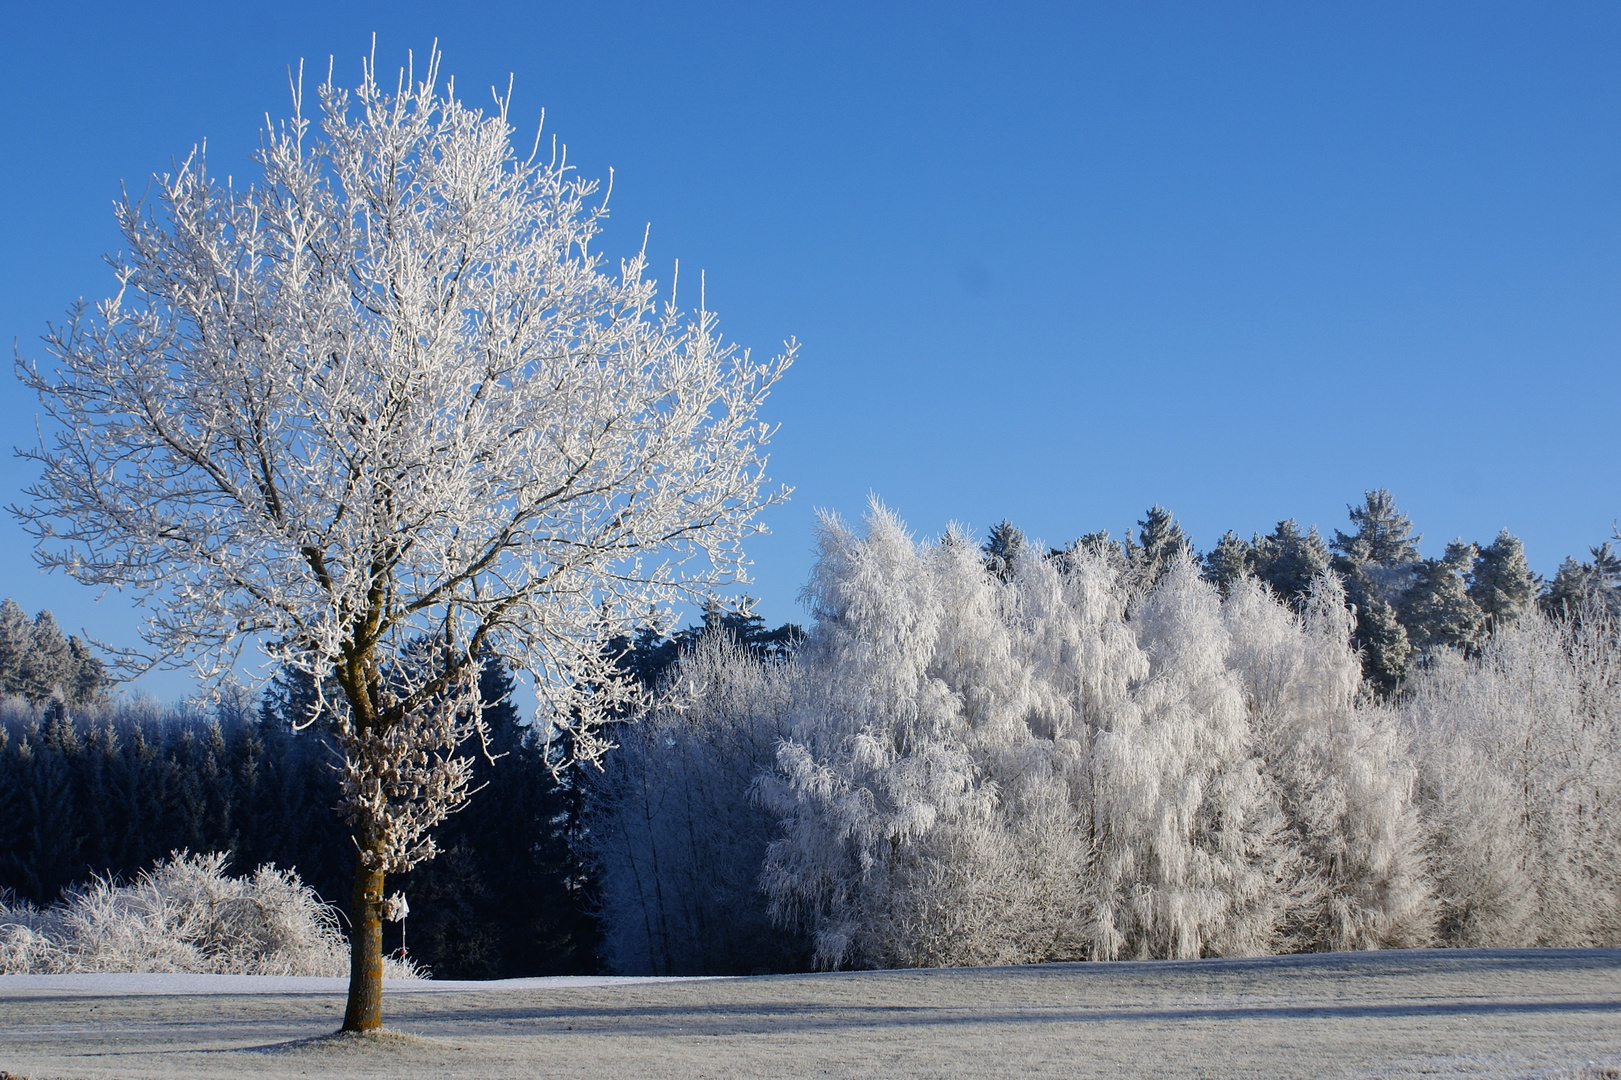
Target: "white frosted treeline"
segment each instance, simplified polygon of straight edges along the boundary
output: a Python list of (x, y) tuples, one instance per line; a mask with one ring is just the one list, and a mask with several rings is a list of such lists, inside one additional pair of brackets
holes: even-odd
[[(339, 928), (337, 909), (323, 901), (294, 874), (266, 864), (247, 877), (231, 877), (224, 872), (226, 855), (177, 853), (126, 885), (104, 878), (69, 892), (60, 903), (45, 909), (0, 902), (0, 974), (49, 974), (103, 972), (341, 976), (349, 971), (349, 948)], [(392, 978), (420, 977), (409, 962), (385, 960), (385, 975)]]
[(1080, 551), (1059, 562), (1026, 548), (1007, 581), (985, 572), (977, 548), (955, 532), (932, 544), (916, 544), (890, 512), (875, 506), (862, 536), (829, 518), (810, 592), (818, 621), (802, 655), (790, 732), (766, 789), (784, 824), (764, 866), (763, 882), (776, 913), (813, 926), (818, 961), (826, 965), (1012, 963), (1062, 959), (1262, 954), (1291, 949), (1414, 944), (1429, 937), (1429, 904), (1409, 766), (1395, 763), (1393, 719), (1355, 710), (1357, 671), (1341, 594), (1326, 580), (1298, 615), (1246, 582), (1224, 601), (1187, 560), (1172, 565), (1154, 590), (1134, 596), (1109, 561)]
[[(829, 516), (820, 523), (818, 559), (806, 592), (816, 622), (793, 663), (769, 665), (717, 640), (683, 658), (653, 719), (629, 731), (598, 800), (593, 835), (602, 867), (608, 956), (620, 971), (692, 972), (749, 969), (749, 958), (800, 947), (820, 966), (912, 966), (1219, 955), (1446, 944), (1612, 944), (1621, 939), (1615, 797), (1621, 782), (1621, 666), (1614, 628), (1600, 620), (1550, 624), (1533, 615), (1499, 629), (1477, 659), (1438, 657), (1393, 706), (1364, 690), (1342, 586), (1326, 573), (1294, 609), (1253, 579), (1235, 582), (1224, 599), (1188, 562), (1172, 563), (1151, 587), (1134, 586), (1111, 561), (1076, 549), (1055, 558), (1028, 544), (1008, 569), (990, 574), (975, 543), (957, 530), (920, 544), (889, 511), (875, 503), (860, 532)], [(723, 940), (734, 955), (718, 958), (708, 940)]]

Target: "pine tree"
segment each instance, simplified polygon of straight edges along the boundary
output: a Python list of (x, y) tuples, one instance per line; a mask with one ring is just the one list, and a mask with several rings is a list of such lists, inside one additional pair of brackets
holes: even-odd
[(1317, 577), (1330, 567), (1329, 550), (1314, 526), (1302, 534), (1293, 518), (1279, 522), (1271, 535), (1254, 537), (1252, 563), (1254, 575), (1271, 587), (1275, 595), (1293, 605), (1299, 605)]
[(990, 530), (989, 537), (981, 548), (987, 570), (1004, 582), (1010, 580), (1014, 571), (1014, 566), (1025, 545), (1025, 535), (1005, 518)]
[(1366, 490), (1363, 506), (1348, 506), (1350, 521), (1358, 528), (1350, 536), (1337, 530), (1330, 546), (1340, 558), (1337, 567), (1343, 573), (1354, 572), (1356, 568), (1369, 563), (1392, 570), (1418, 561), (1417, 543), (1422, 536), (1413, 534), (1411, 520), (1398, 510), (1387, 489)]
[(167, 812), (171, 791), (176, 785), (178, 769), (163, 740), (173, 734), (174, 728), (165, 723), (166, 717), (153, 716), (136, 719), (122, 743), (123, 766), (119, 771), (120, 782), (115, 786), (123, 832), (117, 843), (109, 846), (115, 857), (105, 869), (120, 872), (144, 865), (180, 844), (167, 844), (173, 835), (167, 829)]
[(1344, 580), (1348, 602), (1358, 612), (1354, 642), (1362, 652), (1365, 678), (1381, 693), (1391, 693), (1408, 671), (1412, 650), (1406, 627), (1402, 625), (1399, 613), (1405, 593), (1413, 585), (1420, 560), (1416, 544), (1421, 537), (1413, 533), (1410, 519), (1399, 511), (1387, 489), (1366, 490), (1362, 506), (1348, 506), (1349, 518), (1357, 530), (1349, 535), (1337, 530), (1329, 548), (1334, 552), (1333, 567)]
[(83, 830), (81, 856), (88, 867), (105, 868), (114, 864), (112, 849), (116, 844), (119, 829), (114, 819), (116, 808), (113, 797), (115, 774), (119, 761), (117, 739), (110, 725), (91, 726), (87, 733), (83, 751), (76, 755), (73, 764), (75, 799)]
[(36, 617), (30, 631), (28, 650), (22, 663), (19, 680), (19, 691), (32, 702), (38, 704), (56, 695), (64, 695), (64, 687), (73, 683), (73, 658), (67, 642), (60, 632), (54, 619), (48, 611), (41, 611)]
[(1538, 598), (1539, 605), (1547, 615), (1568, 617), (1580, 613), (1591, 594), (1591, 566), (1579, 562), (1572, 556), (1567, 556), (1561, 563), (1553, 578), (1548, 583)]
[(1610, 542), (1606, 541), (1599, 546), (1590, 548), (1596, 575), (1604, 585), (1612, 589), (1621, 588), (1621, 555), (1613, 551)]
[[(668, 664), (709, 637), (719, 635), (739, 646), (755, 659), (777, 661), (789, 659), (805, 637), (805, 631), (795, 624), (786, 623), (774, 629), (767, 628), (762, 616), (754, 611), (754, 599), (744, 594), (727, 604), (715, 597), (705, 606), (702, 623), (682, 629), (671, 636), (668, 643), (673, 652), (655, 643), (652, 648), (664, 666), (645, 664), (637, 669), (643, 685), (651, 689), (657, 684)], [(1022, 544), (1022, 535), (1017, 535), (1017, 543)], [(640, 673), (645, 668), (648, 677), (642, 677)]]
[(14, 733), (8, 724), (0, 722), (0, 890), (22, 894), (22, 900), (36, 900), (19, 887), (25, 868), (25, 816), (28, 799), (28, 764), (25, 754), (25, 740)]
[(1468, 594), (1482, 613), (1485, 629), (1489, 632), (1513, 624), (1529, 609), (1537, 594), (1538, 578), (1528, 569), (1522, 543), (1504, 527), (1492, 543), (1480, 549), (1473, 563), (1468, 590)]
[(22, 852), (24, 895), (44, 901), (54, 900), (63, 888), (82, 879), (86, 875), (81, 853), (83, 830), (74, 789), (73, 762), (84, 746), (60, 701), (50, 703), (36, 737), (30, 739), (32, 775), (25, 779), (28, 791)]
[(1205, 555), (1203, 562), (1203, 578), (1218, 588), (1224, 598), (1228, 595), (1235, 584), (1253, 572), (1254, 550), (1235, 532), (1228, 530), (1213, 549)]
[(1457, 540), (1449, 544), (1443, 558), (1421, 560), (1414, 583), (1403, 596), (1399, 615), (1413, 647), (1421, 653), (1430, 653), (1438, 649), (1472, 650), (1484, 626), (1483, 615), (1467, 592), (1467, 577), (1478, 553), (1474, 545)]
[(440, 827), (441, 857), (412, 870), (400, 883), (411, 904), (409, 943), (411, 957), (442, 978), (491, 978), (592, 973), (599, 935), (592, 914), (596, 904), (595, 880), (586, 865), (581, 847), (580, 774), (572, 769), (554, 775), (547, 762), (546, 748), (511, 700), (515, 684), (504, 665), (491, 656), (482, 668), (479, 687), (489, 728), (488, 755), (476, 759), (474, 783), (482, 787), (480, 798)]
[(18, 604), (8, 598), (0, 606), (0, 692), (24, 697), (36, 706), (57, 695), (71, 705), (87, 705), (104, 699), (109, 681), (104, 667), (87, 643), (77, 636), (64, 639), (50, 611), (41, 611), (31, 624)]
[(1156, 503), (1138, 523), (1140, 532), (1134, 540), (1131, 530), (1127, 531), (1123, 547), (1136, 587), (1145, 590), (1153, 588), (1173, 564), (1184, 558), (1196, 558), (1191, 543), (1171, 513)]
[(1607, 541), (1590, 549), (1591, 561), (1579, 562), (1568, 556), (1537, 601), (1546, 615), (1563, 617), (1580, 617), (1590, 610), (1614, 618), (1621, 617), (1621, 559)]
[(31, 628), (25, 612), (13, 599), (7, 598), (0, 605), (0, 687), (6, 694), (20, 694), (21, 672), (31, 644)]
[(78, 705), (98, 704), (106, 700), (110, 680), (103, 661), (94, 655), (88, 643), (76, 635), (68, 639), (70, 655), (70, 675), (64, 690), (70, 703)]
[(1413, 651), (1405, 630), (1398, 618), (1394, 608), (1379, 599), (1370, 599), (1358, 607), (1355, 643), (1362, 653), (1364, 676), (1379, 693), (1387, 695), (1393, 694), (1407, 674)]

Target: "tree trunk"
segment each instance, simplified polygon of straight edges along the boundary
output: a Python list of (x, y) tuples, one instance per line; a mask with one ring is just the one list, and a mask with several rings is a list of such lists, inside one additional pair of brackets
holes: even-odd
[(347, 1008), (342, 1027), (345, 1032), (377, 1031), (381, 1026), (382, 965), (381, 932), (381, 908), (385, 877), (382, 870), (368, 868), (363, 853), (357, 853), (351, 908), (351, 969)]

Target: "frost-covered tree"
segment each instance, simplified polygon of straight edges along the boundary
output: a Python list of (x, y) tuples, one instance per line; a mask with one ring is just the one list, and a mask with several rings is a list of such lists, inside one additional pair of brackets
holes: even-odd
[(1132, 708), (1119, 710), (1098, 733), (1094, 768), (1101, 839), (1094, 858), (1100, 886), (1097, 913), (1098, 956), (1193, 957), (1210, 954), (1249, 955), (1270, 952), (1278, 915), (1275, 882), (1281, 874), (1275, 807), (1260, 770), (1238, 680), (1226, 663), (1231, 640), (1223, 624), (1217, 590), (1200, 580), (1186, 556), (1173, 562), (1136, 617), (1140, 645), (1149, 660), (1148, 676), (1136, 689)]
[(1020, 838), (1018, 872), (1033, 885), (1023, 911), (1026, 960), (1064, 960), (1110, 956), (1129, 946), (1108, 916), (1118, 899), (1099, 872), (1111, 843), (1120, 840), (1107, 826), (1110, 792), (1096, 765), (1099, 734), (1136, 715), (1132, 689), (1148, 676), (1149, 662), (1125, 616), (1133, 598), (1124, 561), (1106, 545), (1084, 544), (1062, 561), (1026, 559), (1021, 565), (1003, 613), (1020, 667), (1025, 709), (1023, 732), (1013, 728), (993, 760), (993, 777), (1003, 795), (998, 811), (1008, 833)]
[(1220, 539), (1215, 547), (1203, 557), (1203, 578), (1217, 587), (1223, 597), (1227, 596), (1234, 585), (1253, 572), (1253, 548), (1234, 531), (1228, 530)]
[(1422, 654), (1431, 654), (1440, 649), (1467, 651), (1474, 646), (1484, 626), (1484, 616), (1468, 593), (1467, 579), (1479, 550), (1474, 545), (1456, 540), (1449, 544), (1442, 559), (1424, 559), (1418, 563), (1413, 582), (1401, 598), (1399, 613), (1413, 647)]
[(1263, 771), (1278, 796), (1283, 822), (1279, 843), (1287, 850), (1284, 878), (1289, 887), (1279, 902), (1278, 951), (1414, 946), (1429, 942), (1433, 912), (1424, 862), (1423, 838), (1413, 790), (1415, 774), (1391, 714), (1359, 702), (1360, 669), (1350, 641), (1353, 626), (1338, 577), (1323, 573), (1304, 595), (1297, 611), (1271, 601), (1253, 581), (1234, 590), (1223, 605), (1223, 621), (1232, 640), (1229, 663), (1239, 677)]
[(1490, 631), (1513, 624), (1529, 609), (1537, 594), (1539, 578), (1528, 568), (1522, 543), (1504, 527), (1491, 544), (1479, 549), (1471, 569), (1468, 594), (1482, 614), (1485, 630)]
[(1339, 581), (1324, 574), (1296, 612), (1253, 577), (1239, 578), (1224, 600), (1186, 555), (1170, 564), (1151, 592), (1138, 591), (1129, 568), (1100, 546), (1074, 545), (1056, 559), (1027, 546), (1007, 580), (988, 572), (970, 546), (950, 531), (936, 544), (916, 544), (891, 513), (875, 505), (862, 533), (824, 518), (810, 595), (816, 616), (790, 687), (789, 734), (761, 791), (782, 821), (762, 878), (777, 914), (813, 932), (821, 965), (879, 966), (1262, 953), (1294, 948), (1379, 947), (1428, 941), (1431, 916), (1410, 766), (1389, 715), (1359, 703), (1360, 676)]
[[(879, 966), (972, 962), (983, 954), (979, 937), (963, 934), (962, 905), (935, 902), (939, 895), (994, 884), (999, 875), (970, 873), (987, 848), (974, 833), (988, 820), (995, 799), (976, 764), (971, 743), (975, 722), (993, 723), (1002, 716), (989, 694), (967, 695), (947, 679), (963, 666), (1001, 669), (1009, 653), (994, 614), (993, 581), (973, 546), (960, 537), (920, 551), (894, 515), (875, 503), (862, 537), (833, 517), (823, 517), (818, 528), (819, 557), (805, 594), (817, 621), (801, 653), (801, 663), (816, 673), (804, 679), (777, 759), (778, 773), (764, 795), (782, 820), (783, 836), (771, 845), (762, 879), (777, 917), (812, 930), (818, 961), (826, 966)], [(949, 597), (939, 579), (940, 563), (960, 587)], [(944, 637), (961, 648), (941, 650)]]
[(1612, 946), (1621, 941), (1621, 716), (1621, 643), (1615, 624), (1596, 612), (1581, 620), (1547, 618), (1529, 609), (1515, 626), (1502, 628), (1485, 641), (1478, 657), (1465, 661), (1455, 656), (1420, 673), (1400, 709), (1417, 742), (1443, 936), (1447, 944), (1482, 946)]
[(750, 795), (757, 777), (772, 764), (780, 740), (786, 736), (792, 661), (763, 659), (717, 625), (699, 637), (666, 674), (657, 704), (642, 721), (620, 732), (619, 746), (589, 783), (592, 808), (584, 831), (598, 875), (603, 956), (612, 970), (627, 974), (748, 974), (760, 968), (778, 971), (803, 968), (808, 959), (802, 939), (773, 927), (759, 879), (767, 845), (774, 832), (774, 817)]
[(1139, 530), (1135, 538), (1128, 528), (1123, 545), (1124, 553), (1139, 588), (1152, 588), (1174, 563), (1193, 554), (1191, 542), (1169, 511), (1156, 503), (1138, 523)]
[(1005, 581), (1012, 577), (1014, 564), (1025, 544), (1024, 533), (1006, 519), (991, 528), (988, 538), (981, 548), (988, 571)]
[(1089, 555), (1102, 559), (1117, 571), (1124, 572), (1128, 567), (1124, 542), (1112, 540), (1106, 529), (1084, 535), (1070, 542), (1064, 547), (1051, 549), (1049, 555), (1062, 566), (1077, 564), (1082, 557)]
[(1255, 537), (1252, 543), (1252, 564), (1254, 574), (1273, 589), (1274, 594), (1291, 603), (1301, 603), (1319, 576), (1329, 567), (1330, 559), (1327, 547), (1314, 525), (1302, 534), (1293, 518), (1279, 522), (1271, 534)]
[(90, 585), (131, 590), (149, 603), (141, 664), (194, 662), (203, 677), (221, 679), (253, 643), (324, 690), (343, 761), (341, 807), (356, 840), (349, 1030), (380, 1026), (383, 880), (433, 855), (431, 829), (467, 797), (472, 762), (456, 749), (481, 728), (476, 676), (487, 652), (534, 674), (538, 691), (582, 758), (600, 757), (599, 722), (622, 711), (637, 692), (598, 644), (669, 601), (698, 598), (742, 570), (738, 543), (765, 502), (760, 404), (789, 357), (758, 364), (719, 339), (712, 314), (658, 306), (639, 253), (611, 273), (591, 247), (607, 208), (560, 158), (515, 153), (505, 100), (488, 116), (438, 89), (437, 54), (419, 83), (406, 71), (390, 91), (368, 63), (354, 93), (323, 84), (318, 126), (304, 115), (296, 86), (292, 119), (263, 134), (260, 182), (245, 188), (211, 179), (199, 154), (156, 182), (154, 203), (124, 202), (116, 212), (128, 252), (114, 261), (119, 292), (47, 333), (51, 364), (19, 363), (19, 373), (59, 425), (50, 441), (27, 453), (43, 470), (19, 513), (38, 539), (38, 561)]

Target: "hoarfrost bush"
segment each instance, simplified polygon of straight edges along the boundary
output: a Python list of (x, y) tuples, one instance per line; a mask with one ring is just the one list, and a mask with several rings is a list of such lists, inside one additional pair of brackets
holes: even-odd
[[(303, 884), (296, 873), (265, 865), (243, 878), (224, 874), (227, 855), (177, 852), (126, 885), (104, 877), (68, 892), (60, 903), (44, 909), (0, 897), (0, 973), (150, 972), (338, 976), (348, 973), (349, 947), (340, 930), (338, 911)], [(407, 960), (388, 959), (385, 974), (397, 978), (423, 977)]]

